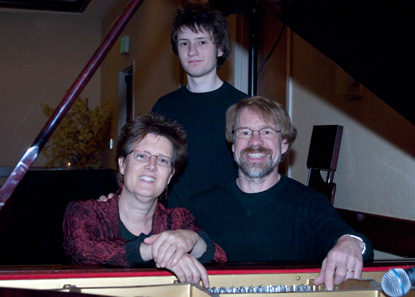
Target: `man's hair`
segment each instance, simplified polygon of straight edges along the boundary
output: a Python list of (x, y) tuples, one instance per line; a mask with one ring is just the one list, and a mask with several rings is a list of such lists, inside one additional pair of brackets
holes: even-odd
[(176, 171), (184, 164), (187, 154), (187, 139), (185, 130), (175, 121), (168, 120), (163, 116), (155, 114), (143, 114), (138, 116), (133, 120), (127, 121), (125, 125), (122, 127), (117, 147), (116, 160), (121, 157), (125, 157), (130, 151), (134, 144), (144, 139), (147, 134), (153, 134), (165, 137), (172, 143), (173, 149), (173, 156), (172, 160)]
[(217, 68), (219, 69), (231, 52), (231, 42), (229, 34), (229, 25), (224, 15), (220, 11), (212, 9), (206, 4), (202, 5), (190, 4), (178, 10), (173, 22), (171, 33), (171, 41), (173, 52), (178, 56), (178, 42), (177, 35), (185, 27), (196, 33), (203, 31), (210, 34), (212, 36), (213, 42), (217, 48), (222, 50), (223, 55), (217, 58)]
[(226, 140), (230, 143), (234, 143), (234, 134), (237, 117), (242, 110), (246, 108), (260, 116), (265, 122), (273, 123), (274, 125), (278, 126), (281, 131), (281, 139), (285, 141), (288, 145), (288, 150), (294, 142), (297, 134), (297, 130), (291, 123), (290, 117), (283, 106), (279, 103), (260, 96), (252, 96), (244, 99), (234, 104), (228, 108), (226, 115)]

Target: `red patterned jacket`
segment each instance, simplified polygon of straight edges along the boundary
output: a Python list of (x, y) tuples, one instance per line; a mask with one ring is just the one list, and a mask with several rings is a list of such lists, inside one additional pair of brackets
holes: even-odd
[(104, 264), (128, 267), (138, 266), (145, 263), (141, 257), (139, 250), (140, 245), (147, 236), (160, 233), (166, 230), (174, 230), (183, 229), (195, 231), (204, 239), (207, 244), (207, 251), (198, 259), (201, 263), (212, 262), (217, 262), (221, 263), (226, 262), (226, 255), (222, 248), (212, 242), (205, 232), (196, 224), (195, 219), (187, 209), (183, 208), (177, 208), (167, 209), (158, 202), (153, 219), (152, 232), (147, 235), (142, 234), (131, 240), (126, 240), (121, 237), (121, 222), (119, 214), (118, 199), (115, 197), (107, 202), (103, 202), (95, 200), (79, 201), (69, 203), (67, 207), (63, 222), (64, 248), (67, 255), (71, 258), (74, 263), (91, 264)]

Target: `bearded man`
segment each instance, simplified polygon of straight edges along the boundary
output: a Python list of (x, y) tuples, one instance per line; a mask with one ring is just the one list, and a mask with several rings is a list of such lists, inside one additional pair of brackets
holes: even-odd
[[(232, 146), (235, 161), (238, 167), (238, 178), (232, 181), (194, 195), (190, 202), (190, 209), (198, 220), (198, 224), (208, 233), (211, 238), (225, 250), (229, 262), (276, 262), (323, 261), (319, 277), (315, 280), (315, 284), (325, 284), (327, 289), (333, 289), (333, 284), (339, 284), (349, 278), (360, 278), (364, 261), (373, 260), (373, 248), (369, 239), (357, 233), (343, 221), (325, 196), (315, 190), (279, 173), (278, 168), (282, 159), (287, 153), (295, 140), (297, 132), (284, 108), (276, 102), (259, 96), (244, 99), (229, 107), (226, 114), (226, 139)], [(204, 152), (199, 152), (201, 159)]]

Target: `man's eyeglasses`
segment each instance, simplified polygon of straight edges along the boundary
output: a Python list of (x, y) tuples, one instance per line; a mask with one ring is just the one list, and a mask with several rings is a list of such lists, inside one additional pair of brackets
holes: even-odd
[(174, 164), (171, 157), (163, 156), (152, 155), (150, 152), (142, 150), (132, 150), (124, 156), (127, 157), (128, 154), (132, 154), (132, 158), (137, 161), (140, 162), (148, 162), (150, 161), (152, 157), (156, 157), (156, 162), (159, 166), (168, 168), (173, 166)]
[(281, 132), (282, 131), (271, 128), (267, 127), (257, 130), (253, 130), (249, 128), (239, 128), (237, 129), (233, 132), (236, 137), (240, 139), (249, 139), (254, 135), (252, 134), (256, 131), (258, 132), (261, 139), (272, 139), (276, 137), (277, 133)]

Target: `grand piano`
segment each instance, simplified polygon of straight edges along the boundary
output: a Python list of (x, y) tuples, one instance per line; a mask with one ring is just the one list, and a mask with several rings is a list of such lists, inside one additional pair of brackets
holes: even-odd
[[(234, 295), (242, 297), (281, 296), (305, 297), (310, 296), (364, 296), (383, 297), (388, 296), (383, 292), (380, 284), (384, 274), (392, 267), (405, 269), (409, 268), (411, 263), (374, 263), (364, 268), (361, 280), (348, 280), (337, 286), (331, 291), (327, 291), (324, 286), (315, 286), (312, 281), (318, 276), (319, 268), (316, 264), (300, 263), (281, 264), (271, 263), (247, 263), (207, 266), (210, 284), (210, 289), (205, 289), (197, 285), (182, 284), (178, 283), (176, 278), (168, 272), (151, 268), (125, 269), (106, 267), (66, 267), (11, 267), (0, 268), (0, 296), (45, 296), (56, 297), (67, 296), (67, 293), (76, 294), (68, 296), (146, 296), (153, 297), (178, 296), (230, 296)], [(410, 290), (406, 296), (415, 296), (415, 290)]]
[[(397, 1), (386, 3), (369, 0), (365, 1), (327, 0), (268, 0), (246, 1), (212, 1), (218, 8), (232, 10), (232, 5), (237, 5), (243, 2), (244, 7), (260, 6), (269, 11), (291, 29), (332, 60), (383, 100), (409, 121), (415, 124), (415, 113), (410, 100), (413, 93), (413, 45), (406, 41), (413, 39), (415, 27), (407, 16), (412, 16), (415, 11), (409, 1)], [(169, 272), (152, 268), (123, 269), (114, 267), (80, 267), (63, 264), (53, 265), (54, 258), (50, 264), (33, 266), (30, 260), (20, 265), (4, 265), (0, 267), (0, 296), (67, 296), (68, 291), (74, 296), (101, 295), (116, 296), (228, 296), (225, 292), (208, 291), (197, 286), (178, 284), (176, 278)], [(368, 264), (364, 269), (362, 281), (349, 281), (339, 286), (332, 292), (325, 291), (324, 287), (313, 288), (312, 281), (319, 273), (319, 263), (254, 263), (226, 264), (207, 267), (212, 288), (229, 288), (241, 286), (285, 286), (285, 293), (237, 293), (243, 296), (275, 296), (275, 294), (289, 294), (295, 296), (337, 295), (342, 296), (385, 296), (379, 285), (383, 274), (391, 268), (408, 268), (414, 266), (415, 262), (408, 260), (384, 261)], [(376, 246), (384, 246), (387, 252), (404, 251), (405, 255), (415, 257), (414, 232), (414, 222), (402, 220), (390, 220), (365, 214), (343, 213), (346, 220), (357, 230), (361, 230), (373, 240), (378, 240)], [(405, 232), (408, 244), (391, 245), (376, 236), (377, 230), (367, 230), (361, 222), (376, 221), (378, 227), (384, 224), (383, 230), (399, 237)], [(396, 234), (396, 230), (403, 226), (403, 232)], [(415, 296), (413, 289), (407, 296)], [(311, 288), (311, 293), (303, 288)], [(8, 255), (2, 254), (3, 260)]]

